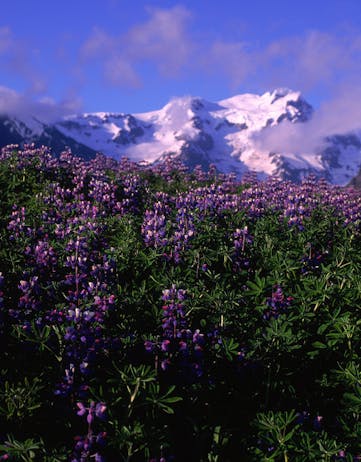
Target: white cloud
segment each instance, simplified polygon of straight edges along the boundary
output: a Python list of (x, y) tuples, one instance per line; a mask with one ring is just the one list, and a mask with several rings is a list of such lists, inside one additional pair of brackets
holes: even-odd
[(316, 152), (325, 144), (325, 138), (331, 135), (351, 133), (357, 131), (359, 134), (361, 130), (361, 86), (353, 87), (345, 86), (341, 91), (332, 98), (322, 104), (318, 110), (316, 110), (311, 120), (305, 123), (292, 124), (291, 122), (285, 121), (277, 126), (267, 128), (257, 135), (256, 142), (260, 149), (278, 152), (309, 153)]
[(124, 58), (120, 56), (111, 56), (104, 64), (104, 73), (107, 80), (116, 86), (125, 86), (133, 88), (139, 88), (141, 85), (141, 79), (132, 66), (131, 63)]
[(190, 52), (191, 42), (187, 34), (187, 24), (191, 16), (190, 12), (182, 6), (176, 6), (168, 10), (157, 9), (155, 8), (149, 9), (150, 17), (148, 21), (142, 24), (136, 26), (129, 31), (125, 38), (128, 50), (127, 54), (136, 60), (148, 59), (154, 61), (161, 72), (166, 75), (172, 75), (180, 70), (187, 61)]
[(201, 61), (204, 69), (209, 72), (218, 74), (220, 73), (227, 77), (232, 87), (233, 88), (237, 87), (245, 81), (251, 73), (255, 72), (257, 65), (255, 58), (247, 49), (247, 44), (243, 42), (226, 42), (218, 40), (212, 43), (209, 49), (204, 53), (204, 57)]
[(247, 42), (217, 41), (204, 50), (203, 69), (211, 73), (219, 72), (226, 76), (231, 85), (248, 85), (262, 87), (266, 90), (284, 86), (307, 92), (319, 88), (328, 88), (332, 90), (339, 87), (342, 79), (361, 75), (361, 34), (351, 31), (347, 34), (329, 33), (313, 30), (297, 36), (286, 37), (272, 41), (262, 46)]
[(96, 27), (80, 48), (80, 57), (83, 63), (101, 63), (106, 80), (115, 85), (137, 87), (141, 86), (142, 78), (137, 70), (145, 61), (155, 66), (157, 72), (164, 76), (173, 77), (179, 74), (188, 63), (192, 46), (192, 42), (188, 35), (187, 27), (191, 14), (187, 9), (181, 6), (176, 6), (170, 9), (148, 8), (149, 20), (134, 26), (124, 33), (117, 35), (111, 35)]
[(88, 38), (82, 45), (80, 49), (80, 55), (81, 59), (85, 60), (94, 58), (98, 58), (103, 54), (107, 54), (111, 52), (116, 45), (116, 39), (112, 37), (97, 27), (94, 27), (92, 33)]
[(0, 86), (0, 114), (3, 114), (11, 116), (26, 116), (31, 115), (36, 117), (43, 122), (53, 122), (70, 113), (78, 112), (81, 108), (80, 100), (74, 99), (57, 102), (50, 98), (46, 97), (36, 100), (29, 96), (24, 95), (4, 86)]
[(32, 62), (32, 58), (40, 51), (32, 48), (30, 43), (15, 37), (12, 30), (8, 27), (0, 27), (0, 64), (4, 70), (13, 73), (18, 77), (22, 78), (27, 85), (28, 86), (27, 91), (33, 94), (41, 94), (47, 89), (47, 83), (43, 74), (37, 70), (36, 65)]

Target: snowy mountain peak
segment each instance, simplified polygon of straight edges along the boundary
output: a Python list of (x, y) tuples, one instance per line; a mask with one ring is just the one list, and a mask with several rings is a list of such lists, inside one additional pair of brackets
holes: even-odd
[(265, 94), (269, 94), (272, 96), (273, 100), (285, 97), (286, 96), (290, 96), (297, 99), (301, 96), (301, 92), (295, 91), (287, 87), (279, 87), (270, 92), (265, 93)]
[(172, 109), (173, 107), (193, 110), (196, 110), (203, 107), (204, 103), (204, 99), (203, 101), (202, 98), (198, 97), (188, 96), (184, 96), (182, 97), (176, 97), (171, 99), (162, 109), (163, 110), (168, 111)]
[(18, 143), (19, 141), (43, 143), (52, 146), (56, 152), (69, 145), (77, 155), (90, 156), (100, 152), (117, 159), (127, 157), (135, 161), (156, 162), (167, 156), (177, 157), (191, 167), (199, 164), (206, 168), (212, 163), (222, 172), (234, 172), (240, 176), (250, 170), (257, 172), (260, 177), (273, 175), (298, 181), (310, 172), (339, 184), (345, 184), (358, 174), (361, 163), (361, 137), (330, 133), (325, 141), (323, 150), (311, 153), (294, 153), (271, 149), (258, 141), (274, 127), (290, 130), (291, 124), (307, 123), (313, 117), (313, 108), (303, 98), (301, 93), (287, 88), (279, 88), (261, 95), (251, 94), (241, 94), (216, 102), (210, 102), (199, 97), (187, 96), (174, 98), (157, 111), (134, 114), (103, 112), (79, 114), (65, 117), (54, 124), (46, 125), (29, 116), (21, 122), (14, 118), (0, 118), (0, 139)]

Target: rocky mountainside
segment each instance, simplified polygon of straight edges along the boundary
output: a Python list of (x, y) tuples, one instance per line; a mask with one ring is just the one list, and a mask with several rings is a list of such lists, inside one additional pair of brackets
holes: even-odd
[(361, 137), (356, 134), (329, 134), (321, 151), (309, 153), (274, 152), (255, 140), (268, 128), (287, 123), (307, 124), (315, 111), (302, 97), (300, 93), (285, 89), (279, 89), (262, 95), (244, 94), (213, 103), (200, 98), (190, 97), (175, 98), (159, 110), (138, 114), (112, 113), (88, 113), (68, 116), (50, 125), (42, 122), (33, 117), (19, 118), (0, 117), (0, 144), (33, 142), (50, 146), (56, 154), (68, 147), (76, 154), (86, 158), (93, 157), (98, 151), (117, 159), (125, 156), (135, 161), (157, 162), (168, 156), (177, 157), (191, 167), (200, 164), (205, 168), (214, 163), (218, 170), (225, 173), (233, 171), (240, 176), (249, 170), (257, 172), (260, 177), (271, 175), (298, 181), (310, 173), (325, 177), (330, 182), (343, 185), (348, 184), (359, 173), (361, 164)]
[(76, 141), (58, 130), (57, 126), (39, 122), (36, 118), (29, 118), (25, 121), (17, 117), (9, 117), (4, 115), (0, 117), (0, 147), (12, 144), (17, 144), (21, 146), (25, 144), (33, 143), (37, 146), (45, 145), (50, 147), (55, 154), (59, 154), (66, 149), (71, 148), (72, 152), (88, 160), (96, 155), (96, 151), (91, 148)]

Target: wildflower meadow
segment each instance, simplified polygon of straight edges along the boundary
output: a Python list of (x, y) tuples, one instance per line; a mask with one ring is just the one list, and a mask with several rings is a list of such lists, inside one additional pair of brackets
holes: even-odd
[(207, 173), (198, 168), (188, 171), (181, 163), (168, 159), (152, 167), (102, 156), (86, 161), (66, 151), (56, 158), (47, 148), (11, 146), (1, 149), (0, 168), (0, 460), (32, 462), (180, 462), (268, 462), (361, 461), (361, 192), (307, 176), (300, 185), (274, 178), (261, 181), (250, 173), (240, 180), (229, 174), (219, 174), (212, 166)]

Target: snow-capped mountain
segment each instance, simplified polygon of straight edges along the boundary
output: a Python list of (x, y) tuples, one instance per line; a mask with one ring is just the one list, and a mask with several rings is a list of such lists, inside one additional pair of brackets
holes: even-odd
[(37, 146), (45, 145), (50, 147), (55, 154), (59, 154), (66, 149), (71, 148), (72, 152), (86, 159), (89, 159), (95, 156), (96, 152), (89, 147), (78, 142), (73, 139), (68, 137), (57, 129), (56, 125), (47, 124), (38, 120), (36, 117), (11, 117), (4, 115), (0, 117), (0, 148), (10, 144), (16, 144), (20, 145), (33, 143)]
[(300, 93), (285, 89), (280, 89), (261, 95), (243, 94), (213, 103), (200, 98), (190, 97), (175, 98), (159, 110), (137, 114), (113, 113), (87, 113), (65, 117), (50, 126), (28, 116), (26, 120), (15, 118), (0, 118), (0, 144), (31, 142), (50, 145), (56, 154), (68, 145), (75, 154), (88, 158), (100, 152), (117, 159), (127, 157), (134, 161), (157, 162), (168, 156), (177, 157), (191, 167), (199, 164), (206, 168), (212, 163), (222, 172), (234, 172), (240, 176), (250, 170), (257, 172), (260, 177), (272, 175), (297, 181), (310, 172), (337, 184), (347, 185), (359, 172), (361, 164), (361, 134), (344, 134), (332, 133), (324, 140), (323, 147), (313, 152), (291, 152), (275, 151), (257, 141), (271, 127), (293, 124), (307, 124), (313, 116), (313, 109), (302, 97)]
[(69, 117), (55, 125), (61, 132), (81, 143), (115, 158), (125, 156), (137, 161), (155, 162), (169, 155), (178, 157), (188, 165), (192, 167), (199, 164), (206, 168), (210, 163), (215, 164), (219, 171), (226, 172), (234, 171), (239, 175), (250, 169), (265, 175), (275, 173), (279, 168), (276, 164), (277, 159), (268, 152), (260, 152), (251, 137), (267, 126), (280, 123), (285, 120), (302, 122), (308, 120), (312, 113), (312, 107), (303, 100), (299, 93), (282, 90), (260, 96), (251, 94), (239, 95), (213, 104), (201, 98), (187, 97), (173, 99), (160, 110), (135, 115), (105, 113), (87, 114)]

